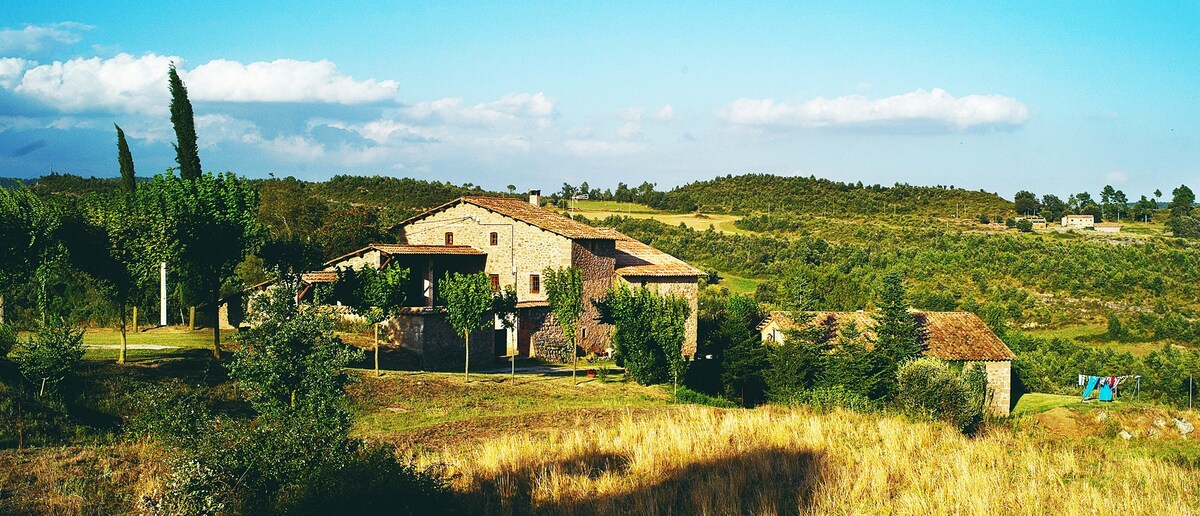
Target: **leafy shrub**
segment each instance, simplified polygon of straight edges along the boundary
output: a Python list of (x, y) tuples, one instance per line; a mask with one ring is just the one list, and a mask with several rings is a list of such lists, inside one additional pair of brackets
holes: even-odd
[(61, 323), (51, 323), (44, 326), (31, 341), (26, 344), (23, 351), (16, 360), (23, 376), (37, 388), (39, 393), (55, 389), (65, 380), (72, 376), (80, 363), (84, 353), (82, 345), (83, 330), (73, 328)]
[(612, 341), (618, 358), (626, 369), (628, 375), (642, 385), (662, 383), (673, 380), (677, 382), (685, 376), (688, 363), (683, 359), (681, 347), (684, 339), (684, 325), (690, 309), (684, 299), (672, 296), (660, 296), (645, 287), (631, 288), (621, 286), (611, 288), (604, 299), (596, 303), (601, 312), (601, 319), (614, 325)]
[(892, 403), (903, 412), (913, 417), (928, 418), (949, 422), (965, 433), (973, 433), (982, 421), (986, 390), (986, 378), (978, 365), (958, 375), (946, 362), (932, 358), (920, 358), (902, 364), (897, 373), (897, 391)]
[(737, 408), (737, 404), (724, 398), (713, 396), (698, 392), (686, 387), (682, 387), (678, 389), (675, 398), (677, 403), (686, 403), (716, 407), (721, 408)]
[(4, 358), (15, 346), (18, 340), (16, 331), (10, 324), (0, 323), (0, 359)]
[(862, 412), (870, 412), (878, 409), (880, 404), (861, 393), (850, 390), (841, 385), (830, 387), (819, 387), (802, 391), (786, 402), (797, 405), (806, 405), (822, 412), (827, 412), (837, 408), (847, 409)]

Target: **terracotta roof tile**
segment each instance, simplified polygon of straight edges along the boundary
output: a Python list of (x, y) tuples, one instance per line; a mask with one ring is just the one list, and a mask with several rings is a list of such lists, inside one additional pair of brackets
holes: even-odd
[[(924, 355), (950, 361), (979, 360), (1011, 360), (1016, 357), (1012, 352), (976, 314), (968, 312), (932, 312), (912, 311), (921, 329), (926, 348)], [(835, 335), (840, 335), (842, 329), (853, 320), (870, 343), (876, 339), (874, 331), (876, 322), (872, 314), (864, 312), (817, 312), (808, 314), (814, 324), (825, 326)], [(757, 327), (761, 330), (774, 320), (782, 328), (795, 326), (793, 315), (786, 312), (773, 312)]]
[(616, 253), (615, 258), (616, 274), (627, 277), (696, 277), (705, 275), (705, 272), (671, 255), (623, 234), (612, 228), (596, 228), (615, 240)]
[(330, 266), (353, 256), (358, 256), (371, 250), (379, 250), (385, 254), (430, 255), (485, 255), (485, 253), (469, 246), (461, 245), (446, 246), (442, 245), (422, 245), (388, 244), (373, 243), (365, 247), (334, 258), (325, 262), (324, 266)]
[(312, 272), (308, 272), (301, 274), (301, 281), (308, 284), (321, 283), (331, 283), (337, 281), (338, 273), (335, 271), (316, 271)]
[(605, 234), (590, 226), (534, 205), (522, 199), (502, 197), (465, 196), (408, 219), (392, 227), (393, 230), (434, 213), (444, 210), (460, 203), (469, 203), (514, 219), (522, 221), (539, 228), (572, 239), (611, 239)]

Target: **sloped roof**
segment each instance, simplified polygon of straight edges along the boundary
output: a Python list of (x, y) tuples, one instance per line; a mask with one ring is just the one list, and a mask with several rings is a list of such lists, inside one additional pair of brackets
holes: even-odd
[[(972, 360), (991, 361), (1011, 360), (1016, 357), (1012, 352), (978, 316), (969, 312), (934, 312), (912, 311), (920, 328), (925, 347), (924, 355), (945, 360), (957, 361)], [(828, 328), (833, 337), (841, 336), (841, 332), (850, 322), (854, 323), (870, 343), (876, 339), (874, 331), (876, 324), (873, 314), (865, 312), (816, 312), (804, 314), (813, 323)], [(760, 331), (773, 321), (782, 328), (795, 327), (794, 315), (787, 312), (772, 312), (758, 327)]]
[(308, 272), (301, 274), (301, 281), (308, 284), (321, 283), (332, 283), (337, 280), (338, 274), (336, 271), (316, 271), (312, 272)]
[(612, 228), (596, 228), (601, 232), (615, 240), (615, 272), (619, 275), (625, 277), (698, 277), (707, 274), (703, 271), (671, 255), (623, 234)]
[(534, 205), (522, 199), (502, 197), (464, 196), (406, 220), (390, 228), (393, 230), (462, 203), (468, 203), (571, 239), (612, 239), (595, 228)]
[(371, 250), (377, 250), (388, 255), (483, 255), (487, 254), (470, 246), (460, 245), (417, 245), (372, 243), (365, 247), (334, 258), (325, 262), (324, 266), (330, 266), (353, 256), (359, 256)]

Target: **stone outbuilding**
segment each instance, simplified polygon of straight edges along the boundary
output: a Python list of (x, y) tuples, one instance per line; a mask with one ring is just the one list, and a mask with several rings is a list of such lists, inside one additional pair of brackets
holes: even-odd
[[(922, 355), (968, 366), (981, 364), (986, 372), (989, 392), (988, 406), (994, 414), (1009, 415), (1012, 405), (1012, 391), (1011, 365), (1015, 355), (976, 314), (968, 312), (934, 312), (912, 311), (917, 322), (924, 350)], [(859, 312), (808, 312), (801, 314), (785, 312), (772, 312), (758, 327), (763, 341), (770, 344), (786, 342), (788, 331), (797, 327), (797, 319), (826, 329), (831, 340), (842, 335), (842, 331), (852, 323), (861, 332), (869, 347), (875, 340), (874, 330), (876, 322), (872, 313)]]
[(1095, 217), (1092, 215), (1064, 215), (1061, 220), (1061, 226), (1069, 228), (1080, 229), (1091, 228), (1095, 226)]

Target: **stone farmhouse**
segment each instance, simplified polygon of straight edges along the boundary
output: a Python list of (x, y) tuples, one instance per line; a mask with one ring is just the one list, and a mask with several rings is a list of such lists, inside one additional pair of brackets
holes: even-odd
[[(446, 272), (486, 272), (494, 289), (516, 288), (518, 314), (511, 330), (497, 320), (494, 328), (471, 334), (471, 363), (488, 364), (500, 356), (536, 357), (559, 362), (571, 361), (572, 354), (550, 309), (542, 276), (544, 269), (573, 266), (582, 271), (585, 299), (576, 342), (584, 352), (606, 352), (611, 346), (611, 326), (598, 321), (599, 312), (591, 300), (603, 298), (610, 286), (619, 283), (650, 288), (662, 294), (686, 298), (691, 308), (686, 327), (684, 355), (693, 356), (696, 350), (698, 278), (706, 274), (702, 270), (610, 228), (595, 228), (540, 207), (540, 197), (535, 190), (528, 200), (498, 197), (462, 197), (401, 222), (390, 229), (397, 244), (374, 244), (326, 262), (322, 270), (302, 274), (299, 298), (310, 299), (316, 285), (335, 282), (338, 268), (382, 267), (394, 264), (410, 269), (406, 300), (411, 304), (388, 323), (387, 336), (393, 347), (417, 353), (425, 368), (436, 369), (461, 366), (464, 346), (445, 320), (437, 284)], [(261, 291), (271, 287), (269, 281), (251, 289)], [(228, 325), (228, 309), (223, 309), (222, 323)]]
[(1061, 220), (1061, 226), (1065, 227), (1078, 229), (1091, 228), (1095, 226), (1094, 215), (1064, 215)]
[[(969, 312), (932, 312), (912, 311), (919, 327), (925, 356), (970, 366), (976, 364), (984, 365), (989, 391), (988, 408), (998, 415), (1009, 415), (1011, 408), (1011, 365), (1015, 355), (987, 326), (977, 315)], [(840, 336), (843, 329), (852, 322), (862, 333), (869, 344), (875, 340), (873, 329), (877, 323), (871, 313), (860, 312), (819, 312), (800, 315), (786, 312), (772, 312), (758, 327), (763, 341), (769, 344), (785, 342), (787, 330), (797, 328), (796, 317), (802, 317), (804, 321), (825, 328), (831, 340)]]

